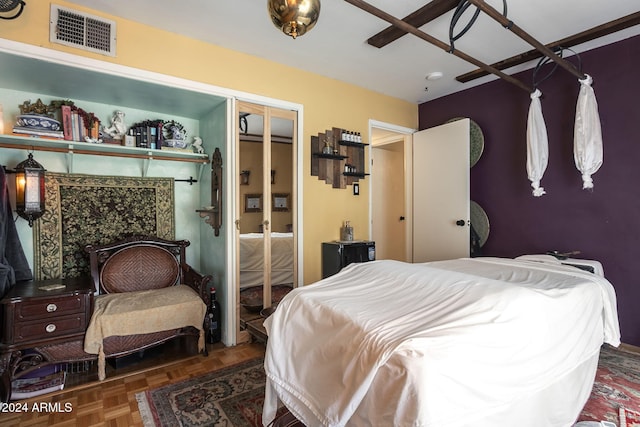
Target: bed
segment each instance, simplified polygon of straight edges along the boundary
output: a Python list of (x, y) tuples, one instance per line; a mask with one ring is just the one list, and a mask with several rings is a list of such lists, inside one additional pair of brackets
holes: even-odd
[(336, 275), (290, 292), (265, 322), (268, 338), (265, 362), (267, 379), (263, 417), (265, 426), (274, 418), (278, 404), (282, 402), (305, 426), (416, 426), (445, 427), (480, 426), (559, 427), (572, 426), (588, 398), (594, 381), (600, 347), (605, 342), (617, 347), (620, 341), (614, 288), (605, 278), (570, 266), (529, 260), (485, 257), (412, 264), (388, 260), (349, 265)]
[[(240, 289), (256, 286), (261, 286), (263, 283), (264, 265), (264, 235), (261, 233), (248, 233), (244, 234), (240, 234)], [(272, 285), (284, 285), (293, 283), (293, 233), (279, 232), (271, 232), (271, 281)]]

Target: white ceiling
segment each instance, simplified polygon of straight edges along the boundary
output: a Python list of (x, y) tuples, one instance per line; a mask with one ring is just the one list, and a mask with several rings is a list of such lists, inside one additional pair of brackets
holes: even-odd
[[(342, 0), (321, 0), (321, 11), (318, 23), (310, 32), (294, 40), (280, 32), (273, 26), (267, 12), (267, 0), (76, 0), (75, 3), (103, 12), (198, 39), (233, 50), (243, 52), (360, 86), (414, 103), (420, 103), (475, 86), (496, 78), (489, 76), (467, 83), (458, 83), (454, 77), (478, 68), (412, 35), (408, 34), (380, 49), (367, 44), (365, 40), (391, 25), (386, 22)], [(636, 12), (640, 9), (638, 0), (507, 0), (508, 18), (544, 45)], [(482, 12), (471, 30), (455, 44), (457, 49), (485, 63), (490, 64), (527, 51), (533, 48)], [(368, 0), (369, 4), (401, 19), (425, 5), (427, 0)], [(449, 27), (452, 11), (420, 28), (427, 33), (449, 45)], [(578, 52), (640, 34), (640, 25), (574, 48)], [(436, 81), (426, 81), (426, 75), (435, 71), (441, 71), (445, 77)], [(473, 11), (471, 6), (455, 29), (465, 26)], [(488, 4), (502, 12), (502, 0), (486, 0)], [(507, 75), (534, 66), (535, 62), (507, 71)]]

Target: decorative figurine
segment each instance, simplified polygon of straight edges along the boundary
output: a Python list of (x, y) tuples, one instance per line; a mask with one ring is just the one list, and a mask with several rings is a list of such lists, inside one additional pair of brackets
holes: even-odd
[(121, 139), (126, 133), (126, 128), (124, 120), (125, 113), (121, 111), (116, 111), (112, 117), (111, 122), (111, 126), (107, 128), (103, 129), (103, 133), (109, 136), (114, 139)]
[(202, 146), (203, 142), (201, 138), (197, 136), (195, 136), (193, 141), (192, 143), (192, 147), (195, 153), (202, 154), (204, 154), (204, 149)]

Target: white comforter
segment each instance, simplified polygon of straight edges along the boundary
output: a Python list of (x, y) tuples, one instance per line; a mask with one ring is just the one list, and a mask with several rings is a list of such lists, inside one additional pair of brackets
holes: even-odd
[[(253, 286), (262, 285), (264, 281), (264, 235), (261, 233), (249, 233), (240, 235), (240, 285), (241, 289)], [(289, 284), (293, 284), (293, 233), (272, 232), (270, 236), (271, 242), (271, 285)]]
[(496, 258), (475, 258), (421, 264), (381, 261), (350, 265), (339, 273), (310, 286), (295, 289), (286, 296), (265, 323), (269, 337), (265, 361), (267, 380), (263, 423), (267, 424), (275, 413), (278, 398), (307, 426), (379, 425), (440, 427), (487, 424), (469, 422), (497, 413), (554, 383), (598, 352), (603, 340), (617, 347), (620, 338), (614, 289), (606, 279), (570, 267)]

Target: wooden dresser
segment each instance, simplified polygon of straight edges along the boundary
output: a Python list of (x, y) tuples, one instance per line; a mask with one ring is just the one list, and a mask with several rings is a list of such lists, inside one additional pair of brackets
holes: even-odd
[(93, 290), (90, 278), (72, 279), (22, 282), (15, 285), (0, 302), (0, 316), (2, 320), (0, 343), (0, 373), (2, 380), (0, 387), (0, 399), (5, 401), (10, 397), (10, 381), (26, 372), (56, 361), (49, 360), (38, 353), (38, 348), (73, 342), (82, 341), (92, 313)]

